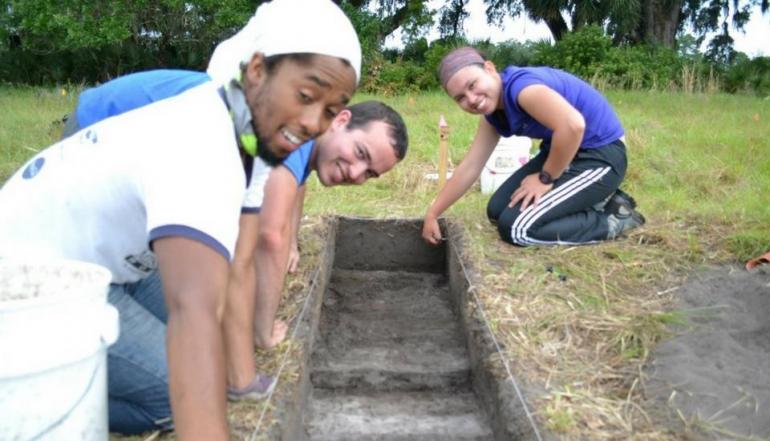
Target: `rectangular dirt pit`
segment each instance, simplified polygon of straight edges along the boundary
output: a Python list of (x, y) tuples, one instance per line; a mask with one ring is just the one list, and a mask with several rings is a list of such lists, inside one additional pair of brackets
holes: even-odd
[(275, 404), (280, 422), (272, 427), (269, 438), (291, 441), (304, 440), (536, 440), (544, 437), (527, 413), (520, 393), (496, 349), (490, 333), (469, 289), (471, 283), (462, 257), (462, 239), (457, 228), (442, 223), (447, 241), (438, 247), (432, 247), (421, 241), (421, 220), (378, 220), (338, 217), (331, 228), (323, 261), (311, 286), (307, 310), (299, 324), (297, 336), (303, 349), (301, 374), (292, 399)]

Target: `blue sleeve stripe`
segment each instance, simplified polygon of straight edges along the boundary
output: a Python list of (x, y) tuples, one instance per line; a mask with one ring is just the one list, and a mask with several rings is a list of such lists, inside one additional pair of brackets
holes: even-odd
[(149, 236), (150, 242), (161, 238), (173, 236), (180, 236), (197, 241), (211, 248), (218, 253), (225, 257), (228, 263), (231, 259), (230, 253), (225, 246), (211, 236), (201, 231), (191, 227), (183, 225), (165, 225), (151, 229)]
[(261, 210), (261, 207), (242, 207), (241, 209), (241, 213), (244, 214), (259, 214)]
[(310, 140), (289, 155), (282, 164), (286, 168), (291, 172), (297, 182), (298, 185), (302, 185), (310, 174), (310, 161), (315, 145), (315, 140)]

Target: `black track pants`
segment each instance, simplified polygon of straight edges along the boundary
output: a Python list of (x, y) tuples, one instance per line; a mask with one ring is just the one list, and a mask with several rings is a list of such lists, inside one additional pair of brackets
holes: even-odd
[(512, 195), (527, 175), (540, 172), (548, 154), (548, 149), (542, 149), (539, 154), (518, 170), (495, 191), (487, 206), (487, 214), (490, 220), (496, 224), (502, 239), (510, 243), (523, 246), (535, 245), (582, 244), (608, 239), (607, 215), (591, 207), (610, 196), (620, 185), (625, 175), (627, 162), (625, 146), (620, 140), (600, 148), (580, 149), (566, 171), (556, 181), (553, 188), (541, 198), (537, 206), (530, 206), (522, 212), (519, 203), (512, 208), (508, 207)]

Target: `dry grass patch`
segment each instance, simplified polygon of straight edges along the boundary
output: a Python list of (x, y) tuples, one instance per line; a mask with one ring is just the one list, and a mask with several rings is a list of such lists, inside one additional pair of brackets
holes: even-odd
[(499, 241), (492, 229), (466, 228), (469, 246), (466, 253), (480, 279), (477, 289), (495, 334), (504, 346), (505, 355), (515, 372), (528, 387), (531, 403), (541, 425), (564, 440), (604, 440), (635, 439), (666, 440), (682, 439), (683, 433), (671, 431), (647, 414), (644, 407), (642, 368), (655, 344), (667, 334), (667, 324), (684, 322), (682, 315), (668, 312), (677, 287), (692, 268), (707, 262), (728, 259), (722, 243), (729, 226), (698, 224), (682, 221), (665, 221), (651, 223), (624, 240), (580, 247), (516, 248)]

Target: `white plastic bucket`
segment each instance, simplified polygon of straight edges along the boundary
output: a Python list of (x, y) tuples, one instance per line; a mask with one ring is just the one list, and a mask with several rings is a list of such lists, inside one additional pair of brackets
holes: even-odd
[(517, 170), (529, 160), (532, 143), (531, 139), (527, 137), (511, 136), (513, 137), (501, 137), (491, 156), (488, 160), (480, 176), (481, 192), (485, 194), (493, 193), (497, 188)]
[(35, 262), (0, 259), (0, 440), (108, 440), (106, 350), (118, 337), (118, 317), (116, 309), (107, 303), (106, 297), (111, 275), (108, 270), (98, 265), (68, 260)]

